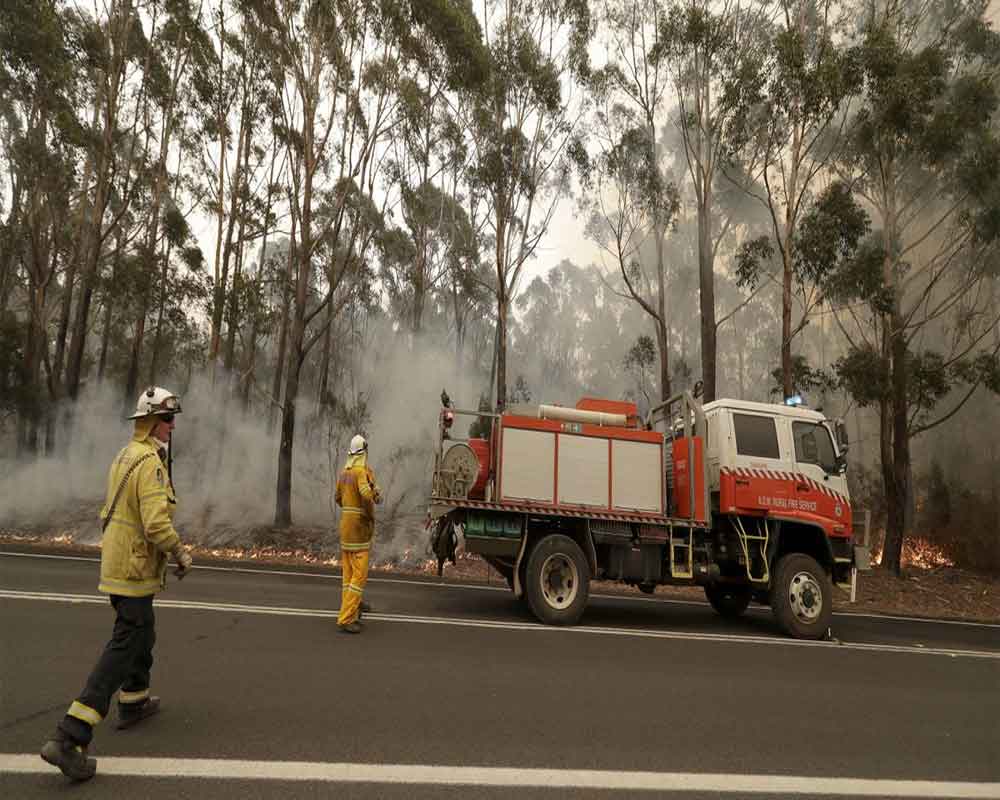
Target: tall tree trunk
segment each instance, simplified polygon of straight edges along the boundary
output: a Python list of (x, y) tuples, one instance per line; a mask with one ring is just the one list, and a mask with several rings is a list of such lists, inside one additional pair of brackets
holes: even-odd
[[(699, 271), (701, 350), (702, 373), (704, 402), (710, 402), (716, 399), (716, 350), (717, 327), (715, 319), (714, 280), (714, 260), (712, 256), (710, 200), (707, 200), (703, 209), (699, 213), (698, 225), (699, 231)], [(709, 188), (705, 187), (706, 198), (710, 198)]]
[(11, 204), (6, 225), (6, 235), (0, 238), (0, 317), (4, 315), (17, 272), (18, 254), (21, 250), (20, 221), (20, 209), (23, 186), (19, 176), (14, 176), (13, 181), (13, 188), (11, 198)]
[(237, 236), (236, 260), (231, 290), (229, 295), (226, 344), (224, 355), (224, 365), (227, 371), (231, 371), (234, 367), (235, 361), (236, 336), (239, 326), (239, 297), (242, 287), (243, 237), (245, 225), (242, 213)]
[[(664, 243), (665, 231), (658, 210), (654, 214), (653, 228), (655, 239), (657, 290), (657, 310), (658, 318), (654, 320), (656, 330), (659, 355), (659, 377), (660, 401), (668, 400), (672, 392), (670, 370), (669, 337), (667, 311), (667, 294)], [(658, 169), (656, 125), (653, 115), (653, 108), (647, 105), (646, 110), (647, 133), (650, 143), (650, 163)]]
[(153, 342), (150, 356), (149, 385), (157, 385), (159, 362), (159, 355), (161, 348), (163, 323), (167, 292), (168, 273), (172, 247), (168, 242), (165, 249), (158, 281), (155, 285), (157, 294), (157, 319), (154, 327)]
[(225, 219), (225, 176), (228, 147), (226, 134), (227, 130), (226, 115), (228, 111), (225, 96), (225, 19), (223, 6), (220, 0), (218, 15), (220, 32), (219, 37), (220, 45), (218, 79), (219, 102), (216, 111), (216, 124), (219, 132), (220, 154), (216, 195), (216, 242), (214, 264), (213, 296), (209, 353), (209, 368), (214, 381), (217, 355), (221, 344), (221, 329), (227, 277), (224, 271), (222, 254)]
[[(110, 297), (105, 302), (105, 313), (97, 376), (98, 385), (103, 382), (106, 370), (107, 360), (113, 316), (113, 304)], [(120, 267), (122, 244), (120, 236), (116, 236), (116, 245), (112, 262), (112, 285), (114, 285), (120, 272)]]
[(901, 569), (902, 551), (906, 535), (908, 488), (910, 466), (905, 332), (903, 320), (897, 304), (890, 318), (891, 376), (889, 423), (892, 427), (891, 468), (888, 472), (889, 485), (887, 493), (888, 513), (885, 548), (882, 563), (898, 575)]
[[(21, 414), (25, 419), (25, 425), (22, 430), (21, 449), (32, 454), (38, 453), (38, 426), (41, 415), (41, 405), (43, 394), (40, 381), (42, 354), (45, 339), (43, 318), (44, 312), (44, 286), (38, 281), (38, 267), (28, 268), (28, 306), (29, 316), (26, 328), (26, 335), (23, 360), (25, 383), (29, 390), (29, 404), (24, 407)], [(37, 253), (32, 256), (37, 259)]]
[(782, 252), (783, 265), (782, 304), (781, 351), (780, 350), (783, 399), (790, 397), (795, 394), (791, 348), (792, 285), (792, 255), (790, 251), (790, 243), (783, 243)]
[(317, 165), (314, 135), (316, 110), (311, 98), (303, 103), (303, 157), (304, 175), (300, 222), (299, 251), (297, 255), (298, 265), (291, 331), (289, 368), (285, 389), (278, 466), (275, 519), (275, 526), (286, 527), (292, 523), (291, 507), (293, 452), (296, 417), (296, 406), (302, 366), (306, 355), (305, 341), (308, 293), (311, 280), (312, 248), (311, 228), (313, 181)]
[[(80, 197), (76, 224), (74, 230), (74, 239), (76, 243), (70, 258), (64, 282), (64, 294), (62, 300), (60, 318), (56, 342), (54, 371), (57, 383), (61, 386), (63, 382), (63, 371), (68, 332), (70, 324), (73, 295), (76, 289), (76, 279), (81, 252), (87, 237), (88, 206), (86, 191)], [(93, 152), (87, 152), (81, 186), (86, 187), (90, 185), (94, 169)], [(93, 109), (92, 126), (95, 130), (100, 122), (99, 103), (95, 103)]]
[(236, 246), (236, 264), (234, 274), (232, 291), (230, 295), (228, 326), (224, 365), (228, 371), (233, 371), (235, 364), (235, 352), (236, 336), (239, 326), (239, 301), (242, 288), (242, 270), (245, 251), (245, 238), (247, 214), (246, 208), (249, 191), (248, 183), (249, 163), (251, 149), (253, 126), (250, 119), (252, 113), (244, 105), (241, 126), (242, 142), (237, 154), (237, 171), (239, 180), (234, 197), (234, 213), (238, 207), (239, 219)]
[(69, 264), (64, 279), (58, 330), (55, 344), (54, 375), (57, 384), (61, 383), (62, 374), (65, 358), (66, 343), (71, 315), (72, 299), (76, 282), (77, 260), (73, 259)]
[(906, 533), (907, 478), (909, 471), (909, 444), (905, 321), (902, 312), (902, 289), (897, 277), (895, 249), (897, 234), (896, 191), (894, 166), (891, 155), (886, 159), (882, 174), (883, 198), (883, 285), (891, 288), (893, 299), (891, 311), (883, 315), (883, 357), (889, 373), (889, 395), (883, 404), (882, 419), (882, 438), (891, 433), (890, 441), (882, 443), (883, 469), (887, 507), (886, 532), (882, 564), (896, 574), (900, 574), (903, 545)]
[[(785, 211), (784, 228), (780, 243), (783, 269), (782, 294), (781, 365), (783, 399), (795, 394), (797, 388), (794, 383), (792, 352), (792, 298), (794, 242), (798, 204), (795, 200), (799, 195), (798, 180), (802, 157), (803, 130), (797, 121), (794, 126), (791, 153), (791, 161), (788, 180), (785, 186)], [(798, 28), (800, 35), (804, 35), (804, 6), (799, 9)]]
[(247, 352), (244, 371), (241, 377), (241, 389), (242, 404), (245, 412), (249, 412), (251, 408), (251, 388), (255, 380), (256, 346), (259, 335), (259, 323), (260, 315), (259, 311), (254, 314), (249, 340), (247, 344)]
[(497, 275), (497, 323), (495, 349), (496, 381), (496, 408), (502, 410), (506, 407), (507, 391), (506, 356), (507, 332), (508, 296), (506, 251), (507, 225), (505, 210), (500, 209), (497, 220), (495, 252)]
[[(274, 525), (278, 527), (287, 527), (291, 525), (291, 505), (293, 450), (296, 416), (296, 403), (302, 362), (299, 359), (298, 353), (293, 347), (285, 388), (285, 397), (283, 407), (278, 471), (276, 506)], [(294, 320), (292, 339), (298, 336), (298, 322)]]
[[(266, 266), (268, 259), (268, 246), (271, 214), (273, 206), (273, 194), (275, 165), (277, 158), (276, 143), (272, 150), (269, 170), (267, 198), (263, 216), (263, 230), (260, 261), (257, 268), (255, 297), (262, 298), (262, 290), (266, 276)], [(243, 405), (245, 411), (249, 411), (251, 406), (251, 387), (255, 382), (256, 347), (260, 332), (260, 321), (263, 310), (259, 305), (255, 310), (249, 341), (247, 347), (247, 357), (241, 385)]]
[(276, 409), (275, 403), (280, 402), (285, 363), (287, 359), (286, 355), (291, 301), (291, 288), (296, 262), (296, 248), (295, 244), (296, 228), (296, 220), (293, 214), (291, 226), (291, 233), (287, 258), (287, 274), (282, 286), (282, 309), (279, 326), (279, 339), (272, 388), (272, 403), (269, 415), (269, 429), (273, 429)]
[(710, 120), (711, 103), (708, 64), (701, 66), (696, 63), (695, 95), (694, 99), (697, 115), (694, 146), (697, 154), (697, 163), (695, 169), (695, 186), (697, 198), (700, 322), (701, 344), (701, 361), (704, 403), (716, 400), (716, 346), (717, 328), (715, 320), (714, 277), (714, 255), (712, 237), (713, 188), (715, 169), (715, 152)]
[(739, 400), (745, 400), (745, 337), (741, 335), (737, 322), (737, 315), (733, 314), (732, 319), (734, 331), (734, 338), (738, 359), (738, 378)]
[(507, 404), (507, 375), (506, 352), (508, 309), (508, 301), (504, 290), (498, 302), (498, 310), (496, 348), (496, 370), (497, 408), (501, 410), (505, 409)]
[(148, 313), (150, 286), (143, 293), (141, 301), (131, 348), (124, 395), (127, 407), (128, 401), (136, 396), (136, 391), (138, 380), (142, 343), (144, 338), (146, 319)]
[(325, 316), (323, 340), (320, 366), (321, 370), (318, 395), (318, 404), (320, 408), (327, 406), (328, 388), (333, 330), (334, 305), (331, 301), (327, 307)]
[(672, 395), (672, 386), (670, 370), (670, 347), (669, 330), (667, 314), (667, 292), (663, 243), (664, 231), (658, 222), (654, 227), (654, 233), (656, 240), (657, 274), (657, 316), (653, 319), (656, 332), (659, 357), (659, 392), (661, 402), (666, 400)]

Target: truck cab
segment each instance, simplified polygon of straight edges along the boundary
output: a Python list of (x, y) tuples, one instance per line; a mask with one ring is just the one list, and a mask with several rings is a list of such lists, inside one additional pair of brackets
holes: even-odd
[(837, 425), (817, 411), (805, 408), (732, 400), (718, 400), (704, 406), (707, 428), (706, 456), (708, 463), (708, 483), (714, 512), (725, 514), (765, 514), (774, 518), (798, 521), (819, 527), (828, 536), (849, 536), (851, 531), (851, 509), (845, 469), (846, 453), (836, 439)]

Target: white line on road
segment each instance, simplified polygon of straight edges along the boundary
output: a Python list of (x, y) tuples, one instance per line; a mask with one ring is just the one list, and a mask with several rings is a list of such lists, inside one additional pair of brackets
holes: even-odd
[[(331, 573), (319, 573), (295, 570), (280, 570), (260, 568), (227, 567), (199, 564), (195, 567), (200, 571), (210, 570), (211, 571), (316, 578), (332, 580), (340, 580), (342, 575)], [(403, 584), (425, 586), (509, 592), (507, 586), (493, 586), (477, 584), (462, 584), (443, 581), (417, 580), (410, 578), (391, 578), (377, 577), (369, 575), (367, 582)], [(91, 557), (28, 553), (8, 552), (0, 551), (0, 556), (26, 557), (99, 563), (101, 559)], [(694, 601), (675, 601), (679, 602), (689, 602), (701, 605), (708, 605)], [(632, 598), (638, 600), (649, 600), (649, 598)]]
[[(861, 643), (823, 642), (760, 636), (666, 631), (647, 629), (582, 626), (560, 627), (507, 621), (435, 617), (381, 613), (370, 613), (365, 616), (366, 620), (461, 627), (498, 629), (539, 633), (565, 633), (659, 639), (826, 648), (840, 650), (857, 650), (875, 652), (932, 655), (1000, 660), (1000, 652)], [(313, 609), (157, 599), (157, 608), (229, 612), (265, 615), (332, 618), (337, 616), (338, 609)], [(0, 589), (0, 598), (81, 604), (108, 605), (107, 597), (102, 595), (72, 594), (7, 590)]]
[[(861, 797), (924, 798), (1000, 798), (1000, 783), (767, 775), (491, 767), (467, 767), (407, 764), (377, 764), (166, 758), (101, 757), (99, 774), (110, 776), (289, 781), (493, 787), (628, 791), (707, 792), (742, 795), (753, 793), (786, 794), (801, 796), (831, 795)], [(33, 774), (53, 772), (37, 755), (0, 754), (0, 773)]]
[[(835, 612), (835, 616), (971, 627), (988, 628), (1000, 628), (999, 624), (881, 614), (845, 611)], [(441, 581), (418, 580), (410, 578), (389, 578), (370, 576), (367, 583), (386, 583), (474, 590), (509, 592), (507, 586), (494, 586), (478, 584), (465, 584)], [(260, 568), (226, 567), (199, 564), (196, 568), (200, 571), (207, 570), (225, 572), (289, 576), (339, 580), (341, 576), (337, 574), (290, 570), (279, 570)], [(623, 601), (708, 607), (708, 602), (651, 597), (637, 597), (621, 594), (595, 594), (590, 597)], [(77, 561), (97, 563), (101, 559), (91, 557), (0, 551), (0, 556), (6, 556)], [(748, 610), (767, 613), (769, 609), (752, 607)]]

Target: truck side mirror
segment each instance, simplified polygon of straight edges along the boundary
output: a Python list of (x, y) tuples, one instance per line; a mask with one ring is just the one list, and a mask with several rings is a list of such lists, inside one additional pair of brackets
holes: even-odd
[(846, 424), (841, 420), (836, 420), (835, 427), (838, 446), (841, 451), (846, 452), (849, 448), (849, 439)]

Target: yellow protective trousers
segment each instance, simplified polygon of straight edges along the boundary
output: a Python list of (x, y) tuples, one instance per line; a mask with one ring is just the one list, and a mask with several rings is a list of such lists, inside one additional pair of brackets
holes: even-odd
[(358, 619), (363, 592), (367, 579), (369, 567), (369, 550), (348, 550), (341, 547), (342, 577), (343, 584), (341, 604), (338, 619), (338, 625), (348, 625)]

